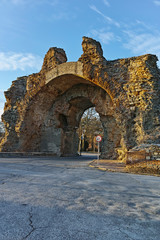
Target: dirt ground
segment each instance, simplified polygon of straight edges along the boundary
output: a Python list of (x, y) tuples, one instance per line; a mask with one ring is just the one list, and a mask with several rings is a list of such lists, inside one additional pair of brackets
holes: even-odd
[(155, 160), (151, 161), (146, 161), (133, 164), (126, 164), (120, 161), (116, 160), (93, 160), (90, 164), (89, 166), (92, 167), (105, 171), (118, 172), (122, 172), (138, 174), (153, 175), (160, 176), (160, 161)]

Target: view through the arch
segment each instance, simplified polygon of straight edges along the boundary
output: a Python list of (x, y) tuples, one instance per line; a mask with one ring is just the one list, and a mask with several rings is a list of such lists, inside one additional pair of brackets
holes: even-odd
[(86, 152), (95, 153), (98, 151), (98, 144), (96, 141), (96, 136), (99, 135), (103, 137), (103, 128), (101, 123), (99, 114), (96, 112), (95, 107), (93, 107), (88, 109), (83, 113), (79, 126), (79, 127), (77, 131), (79, 138), (78, 153)]

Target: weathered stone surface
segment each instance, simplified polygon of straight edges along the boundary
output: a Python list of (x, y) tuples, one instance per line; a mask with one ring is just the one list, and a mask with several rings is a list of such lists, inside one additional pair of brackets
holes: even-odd
[(53, 47), (51, 48), (50, 48), (45, 57), (44, 60), (42, 68), (41, 72), (42, 71), (47, 72), (51, 70), (57, 65), (64, 63), (67, 61), (67, 57), (64, 50), (60, 48)]
[[(104, 130), (104, 137), (102, 145), (102, 158), (118, 158), (126, 161), (128, 151), (135, 151), (135, 149), (146, 150), (143, 146), (147, 144), (149, 146), (147, 151), (151, 151), (151, 158), (159, 157), (160, 131), (160, 71), (156, 64), (157, 58), (155, 55), (147, 54), (142, 56), (111, 61), (107, 61), (103, 56), (103, 52), (100, 43), (90, 38), (84, 37), (82, 42), (83, 54), (77, 62), (70, 62), (66, 63), (67, 59), (64, 50), (57, 48), (51, 48), (46, 55), (43, 64), (42, 69), (39, 73), (17, 79), (12, 85), (10, 89), (5, 93), (6, 101), (4, 112), (2, 119), (6, 128), (5, 136), (2, 140), (0, 146), (1, 151), (39, 151), (52, 152), (58, 155), (72, 155), (77, 153), (77, 141), (76, 130), (79, 124), (80, 119), (84, 111), (91, 106), (95, 106), (100, 116)], [(156, 146), (156, 151), (152, 146)]]
[(150, 160), (146, 160), (142, 162), (134, 162), (134, 164), (132, 163), (126, 165), (126, 170), (129, 172), (134, 173), (138, 173), (151, 174), (151, 175), (155, 174), (159, 176), (160, 174), (160, 161), (155, 160), (149, 161)]

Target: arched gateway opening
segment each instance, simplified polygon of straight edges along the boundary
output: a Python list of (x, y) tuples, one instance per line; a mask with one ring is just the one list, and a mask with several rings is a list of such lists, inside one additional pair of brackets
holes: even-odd
[[(52, 152), (58, 155), (63, 156), (72, 156), (77, 155), (78, 146), (79, 140), (77, 132), (80, 122), (82, 116), (87, 108), (94, 107), (99, 115), (104, 129), (104, 139), (102, 145), (102, 155), (106, 156), (110, 158), (116, 158), (116, 153), (115, 149), (120, 146), (120, 133), (116, 124), (114, 117), (113, 104), (111, 99), (105, 90), (99, 87), (92, 84), (81, 78), (74, 75), (70, 76), (66, 75), (67, 76), (63, 75), (63, 81), (59, 77), (59, 81), (63, 85), (67, 85), (67, 81), (69, 81), (69, 78), (72, 79), (72, 86), (63, 93), (58, 96), (56, 100), (52, 100), (52, 104), (46, 111), (41, 127), (40, 148), (42, 152)], [(50, 82), (50, 88), (54, 86), (51, 80)]]
[[(104, 133), (102, 123), (101, 123), (99, 114), (96, 112), (95, 107), (90, 107), (84, 112), (81, 118), (81, 119), (78, 130), (77, 131), (79, 138), (78, 152), (80, 156), (83, 152), (83, 156), (85, 154), (95, 154), (97, 151), (98, 153), (98, 141), (97, 143), (96, 138), (99, 134), (103, 140)], [(101, 150), (101, 143), (99, 144), (100, 148), (100, 152)]]

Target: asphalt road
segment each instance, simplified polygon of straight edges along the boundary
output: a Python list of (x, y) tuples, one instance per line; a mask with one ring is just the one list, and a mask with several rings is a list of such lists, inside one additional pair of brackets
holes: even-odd
[(78, 159), (24, 158), (0, 158), (0, 240), (74, 240), (137, 240), (160, 240), (160, 179), (159, 177), (119, 173), (105, 172), (91, 168), (87, 165), (91, 159), (82, 157)]

